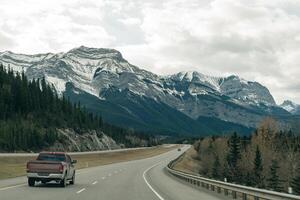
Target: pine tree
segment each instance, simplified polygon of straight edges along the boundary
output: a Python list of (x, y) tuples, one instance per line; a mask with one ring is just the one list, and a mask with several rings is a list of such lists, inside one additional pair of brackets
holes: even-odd
[(293, 192), (298, 195), (300, 195), (300, 168), (298, 168), (298, 172), (296, 176), (292, 181), (291, 185), (293, 189)]
[(263, 178), (264, 180), (262, 172), (263, 172), (262, 158), (261, 153), (258, 146), (257, 146), (255, 155), (254, 164), (254, 168), (253, 170), (254, 172), (253, 176), (254, 174), (254, 179), (253, 179), (255, 186), (259, 187), (263, 187)]
[(272, 162), (270, 168), (269, 178), (267, 180), (268, 184), (268, 188), (272, 190), (280, 192), (283, 191), (283, 188), (281, 184), (283, 182), (280, 178), (278, 174), (278, 168), (279, 170), (278, 162), (276, 160), (272, 160)]
[(221, 165), (219, 159), (219, 158), (216, 154), (215, 159), (212, 170), (212, 177), (215, 179), (220, 179), (221, 177), (221, 172), (220, 174), (221, 170)]
[(240, 139), (236, 132), (234, 132), (234, 133), (231, 137), (229, 141), (229, 150), (228, 159), (228, 163), (230, 167), (235, 168), (237, 167), (237, 163), (240, 158), (241, 158), (240, 145)]

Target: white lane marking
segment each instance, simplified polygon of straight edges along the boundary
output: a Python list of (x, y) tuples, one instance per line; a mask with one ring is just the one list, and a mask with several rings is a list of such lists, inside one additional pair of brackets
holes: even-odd
[(106, 177), (102, 177), (103, 181)]
[(109, 172), (108, 176), (112, 176), (111, 172), (110, 174)]
[(114, 171), (115, 174), (119, 173), (117, 172), (119, 171)]
[(24, 184), (20, 184), (12, 186), (11, 186), (0, 188), (0, 192), (1, 191), (5, 190), (19, 187), (27, 185), (25, 182)]
[(85, 188), (82, 189), (76, 192), (78, 194), (86, 190)]
[(94, 185), (98, 183), (98, 181), (94, 181), (92, 184)]
[(164, 200), (164, 198), (156, 191), (154, 189), (147, 180), (146, 177), (146, 173), (152, 169), (153, 168), (160, 164), (161, 162), (158, 163), (150, 167), (143, 172), (143, 176), (144, 180), (148, 186), (152, 191), (160, 200)]

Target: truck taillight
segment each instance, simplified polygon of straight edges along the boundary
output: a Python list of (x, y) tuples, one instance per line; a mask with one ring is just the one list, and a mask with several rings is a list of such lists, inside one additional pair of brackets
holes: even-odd
[(64, 165), (60, 164), (59, 169), (60, 172), (63, 172), (64, 170)]
[(26, 167), (27, 173), (29, 170), (29, 165), (31, 164), (27, 163)]

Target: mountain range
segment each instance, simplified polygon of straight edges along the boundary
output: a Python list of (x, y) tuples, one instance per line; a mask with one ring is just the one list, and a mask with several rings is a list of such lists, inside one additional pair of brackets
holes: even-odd
[(129, 127), (140, 130), (169, 135), (174, 134), (196, 135), (219, 134), (235, 131), (245, 134), (250, 133), (262, 119), (268, 116), (274, 116), (279, 119), (286, 118), (291, 118), (293, 114), (298, 114), (300, 109), (295, 111), (288, 108), (286, 102), (280, 106), (275, 103), (274, 99), (266, 87), (257, 82), (245, 80), (237, 76), (219, 77), (208, 76), (195, 71), (181, 72), (166, 76), (158, 75), (140, 68), (131, 64), (117, 51), (113, 49), (91, 48), (82, 46), (63, 53), (52, 53), (29, 55), (15, 53), (8, 51), (0, 53), (0, 63), (19, 72), (23, 71), (29, 79), (40, 79), (44, 77), (60, 95), (64, 95), (74, 102), (80, 101), (81, 105), (92, 112), (100, 114), (108, 122), (121, 126)]

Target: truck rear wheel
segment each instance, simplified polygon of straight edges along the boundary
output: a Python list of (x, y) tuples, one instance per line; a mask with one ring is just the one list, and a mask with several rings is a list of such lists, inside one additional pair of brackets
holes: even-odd
[(74, 173), (70, 182), (71, 185), (74, 185), (75, 181), (75, 170)]
[(28, 186), (33, 187), (35, 184), (35, 180), (32, 178), (28, 178)]
[(62, 187), (66, 187), (67, 181), (65, 176), (60, 182), (60, 186)]

